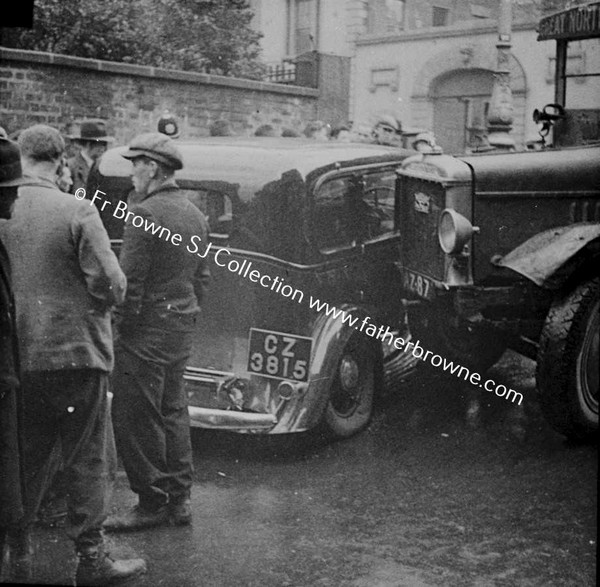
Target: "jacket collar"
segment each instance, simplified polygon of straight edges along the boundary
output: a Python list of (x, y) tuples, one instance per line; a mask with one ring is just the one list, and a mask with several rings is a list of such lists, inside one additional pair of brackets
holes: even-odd
[(153, 196), (161, 192), (166, 191), (178, 190), (180, 188), (172, 177), (159, 186), (158, 188), (148, 193), (144, 200)]
[(42, 187), (46, 187), (51, 189), (58, 190), (58, 186), (55, 183), (48, 179), (30, 175), (24, 174), (23, 178), (27, 181), (19, 187), (29, 186)]

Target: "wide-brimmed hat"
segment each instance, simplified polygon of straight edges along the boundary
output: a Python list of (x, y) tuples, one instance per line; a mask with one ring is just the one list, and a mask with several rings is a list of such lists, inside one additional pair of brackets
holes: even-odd
[(26, 182), (22, 175), (22, 170), (20, 153), (20, 149), (16, 143), (5, 138), (0, 137), (0, 187), (9, 187), (18, 186)]
[(183, 158), (179, 150), (172, 139), (165, 135), (160, 133), (144, 133), (134, 138), (129, 145), (128, 151), (122, 154), (124, 158), (132, 160), (138, 157), (144, 156), (163, 164), (172, 169), (178, 170), (183, 168)]
[(67, 137), (73, 140), (87, 141), (104, 142), (109, 143), (115, 141), (115, 138), (107, 135), (106, 130), (105, 122), (101, 120), (84, 120), (80, 124), (79, 134), (71, 135)]

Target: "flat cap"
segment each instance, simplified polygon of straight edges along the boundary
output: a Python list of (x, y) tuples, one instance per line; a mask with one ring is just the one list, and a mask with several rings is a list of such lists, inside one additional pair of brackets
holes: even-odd
[(377, 118), (374, 126), (387, 126), (398, 132), (401, 128), (397, 119), (390, 115), (386, 114), (380, 114)]
[(183, 159), (181, 153), (169, 137), (160, 133), (144, 133), (134, 138), (129, 145), (128, 150), (121, 155), (125, 158), (131, 160), (138, 157), (145, 156), (176, 170), (183, 169)]

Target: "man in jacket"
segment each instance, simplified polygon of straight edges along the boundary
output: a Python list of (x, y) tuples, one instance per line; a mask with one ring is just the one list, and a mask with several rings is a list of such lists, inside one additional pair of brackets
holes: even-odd
[(61, 446), (65, 480), (69, 490), (67, 498), (67, 533), (74, 541), (78, 559), (76, 585), (102, 585), (126, 580), (143, 572), (146, 568), (144, 560), (113, 561), (104, 550), (102, 524), (106, 516), (114, 476), (115, 460), (114, 444), (107, 404), (108, 375), (114, 365), (111, 326), (111, 307), (124, 299), (126, 282), (96, 209), (88, 200), (79, 201), (73, 196), (59, 191), (54, 181), (66, 146), (59, 132), (50, 126), (36, 125), (22, 132), (19, 138), (26, 183), (20, 187), (12, 218), (2, 228), (2, 235), (12, 263), (21, 359), (24, 408), (23, 428), (25, 441), (24, 458), (26, 509), (18, 542), (25, 543), (48, 484), (53, 452), (57, 443)]
[(199, 306), (209, 274), (205, 260), (187, 250), (186, 244), (196, 235), (206, 244), (207, 222), (203, 215), (186, 197), (174, 181), (174, 172), (183, 166), (182, 156), (172, 140), (161, 133), (146, 133), (135, 138), (123, 156), (133, 162), (132, 183), (140, 198), (130, 204), (133, 215), (125, 227), (120, 262), (129, 282), (125, 301), (117, 310), (116, 362), (112, 380), (113, 390), (112, 414), (118, 453), (121, 457), (132, 489), (139, 496), (138, 505), (122, 515), (110, 517), (105, 524), (106, 529), (114, 531), (132, 530), (173, 523), (179, 525), (191, 523), (190, 492), (192, 481), (192, 457), (188, 411), (183, 382), (184, 368), (190, 355)]
[(81, 148), (78, 154), (68, 160), (68, 165), (70, 169), (73, 183), (71, 187), (71, 193), (75, 194), (78, 188), (86, 188), (90, 172), (95, 165), (97, 165), (100, 158), (107, 149), (109, 143), (113, 142), (114, 138), (107, 135), (105, 128), (104, 122), (100, 120), (88, 120), (82, 122), (79, 134), (68, 137), (80, 144)]
[[(0, 574), (2, 569), (5, 540), (9, 529), (17, 524), (23, 515), (21, 459), (20, 422), (22, 417), (21, 408), (22, 404), (19, 387), (19, 371), (17, 337), (15, 318), (15, 310), (12, 287), (10, 265), (7, 253), (0, 239)], [(23, 183), (19, 150), (16, 144), (4, 138), (0, 138), (0, 223), (10, 218), (17, 195), (18, 186)], [(13, 548), (13, 556), (28, 557), (28, 551), (17, 553)], [(12, 576), (12, 581), (27, 577)], [(12, 560), (13, 566), (19, 562)]]

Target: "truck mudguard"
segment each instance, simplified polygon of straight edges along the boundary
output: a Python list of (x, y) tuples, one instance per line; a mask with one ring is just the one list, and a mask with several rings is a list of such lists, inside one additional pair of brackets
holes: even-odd
[(524, 276), (534, 282), (538, 286), (549, 289), (558, 289), (570, 275), (569, 271), (560, 271), (585, 248), (597, 239), (600, 246), (600, 223), (589, 222), (554, 228), (537, 234), (500, 259), (493, 263), (498, 266), (508, 268)]

